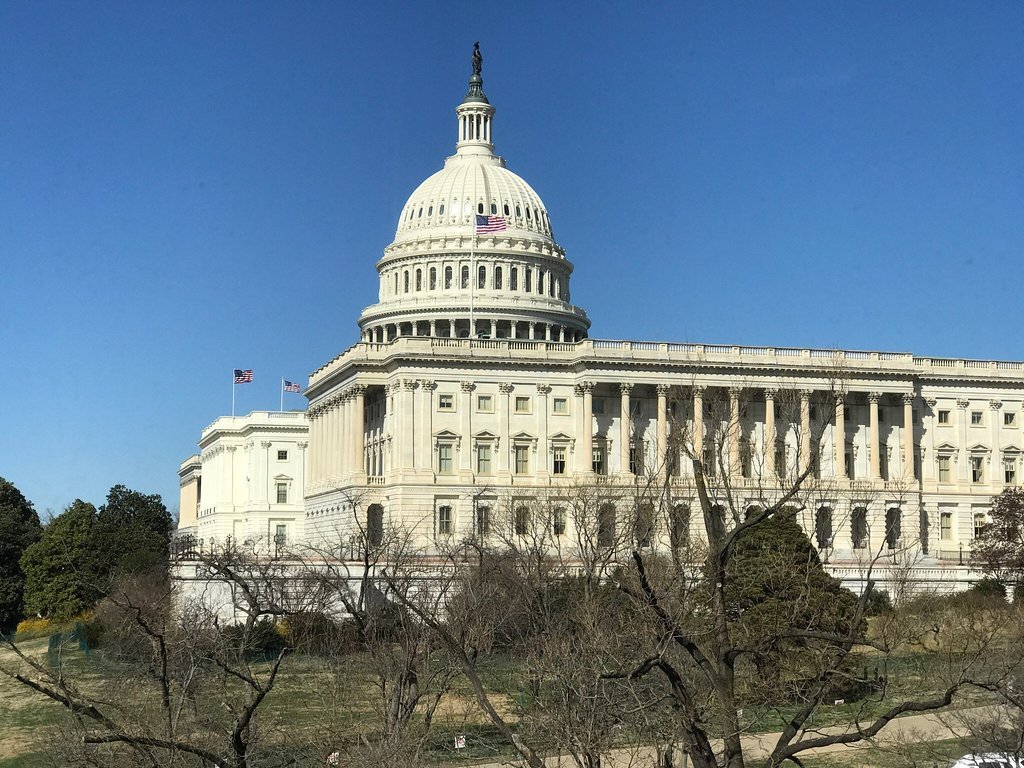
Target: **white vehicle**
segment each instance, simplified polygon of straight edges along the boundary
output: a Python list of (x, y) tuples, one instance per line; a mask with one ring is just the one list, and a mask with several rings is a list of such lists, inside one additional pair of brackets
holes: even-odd
[(959, 759), (951, 768), (1024, 768), (1024, 759), (1015, 757), (1005, 753), (987, 753), (978, 755), (967, 755)]

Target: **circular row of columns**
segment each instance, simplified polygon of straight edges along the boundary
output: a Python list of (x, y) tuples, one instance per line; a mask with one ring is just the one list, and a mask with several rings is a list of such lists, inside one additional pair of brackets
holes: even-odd
[[(728, 389), (730, 403), (727, 435), (730, 471), (739, 475), (741, 427), (740, 423), (743, 388), (733, 387)], [(871, 479), (881, 479), (879, 416), (878, 410), (881, 393), (869, 392), (869, 470)], [(903, 477), (909, 480), (915, 480), (913, 429), (913, 393), (904, 393), (903, 398)], [(630, 399), (634, 384), (620, 383), (620, 466), (624, 472), (628, 469), (631, 440), (631, 420)], [(845, 431), (845, 395), (837, 393), (834, 413), (835, 475), (847, 478)], [(656, 385), (657, 401), (657, 460), (663, 461), (668, 449), (668, 399), (671, 386), (662, 384)], [(799, 467), (806, 469), (811, 453), (810, 401), (813, 391), (800, 390), (800, 444)], [(583, 423), (582, 446), (583, 456), (591, 456), (593, 444), (592, 423), (592, 401), (593, 383), (586, 383), (578, 386), (578, 393), (583, 395)], [(695, 455), (703, 457), (704, 413), (703, 403), (706, 387), (698, 386), (692, 388), (694, 418), (693, 437)], [(765, 444), (771, 446), (776, 442), (775, 405), (778, 390), (765, 388)], [(769, 450), (764, 457), (767, 476), (775, 476), (775, 450)]]
[[(402, 336), (423, 336), (447, 338), (456, 338), (456, 319), (446, 320), (412, 321), (405, 323), (388, 323), (369, 328), (363, 331), (363, 341), (369, 343), (386, 343)], [(513, 334), (508, 340), (533, 340), (563, 342), (580, 341), (583, 337), (581, 333), (565, 326), (531, 321), (510, 321)], [(493, 319), (489, 320), (473, 320), (474, 323), (489, 322), (491, 339), (497, 338), (498, 320)], [(521, 338), (514, 335), (521, 322), (527, 325), (527, 336)], [(429, 323), (429, 332), (425, 334), (418, 333), (421, 323)], [(410, 334), (402, 334), (402, 327), (410, 325), (414, 332)], [(447, 335), (439, 335), (438, 330), (448, 330)], [(469, 318), (465, 318), (466, 324), (470, 323)]]

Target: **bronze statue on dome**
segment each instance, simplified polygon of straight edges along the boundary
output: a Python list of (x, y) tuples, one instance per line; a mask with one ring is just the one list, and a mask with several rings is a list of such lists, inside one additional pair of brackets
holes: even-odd
[(480, 52), (480, 43), (475, 41), (472, 56), (472, 73), (477, 76), (481, 75), (482, 67), (482, 56)]

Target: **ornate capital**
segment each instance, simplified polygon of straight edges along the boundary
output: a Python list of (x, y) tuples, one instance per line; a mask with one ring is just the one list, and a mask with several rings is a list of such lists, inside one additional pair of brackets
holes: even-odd
[(703, 385), (696, 385), (692, 387), (692, 393), (693, 397), (703, 397), (707, 389), (707, 387)]
[(588, 381), (582, 382), (581, 386), (582, 386), (584, 393), (592, 394), (597, 385), (593, 382)]
[(764, 394), (765, 400), (775, 400), (779, 391), (775, 388), (764, 388)]
[(296, 443), (296, 444), (298, 448), (303, 450), (307, 448), (309, 444), (310, 443), (303, 441), (301, 441)]
[(552, 390), (551, 386), (544, 384), (537, 384), (537, 390), (538, 394), (545, 396), (549, 394)]
[(415, 389), (417, 385), (416, 380), (412, 379), (402, 379), (402, 388), (407, 391), (411, 391)]
[(807, 389), (799, 389), (799, 395), (802, 401), (808, 401), (813, 394), (813, 390)]
[(419, 382), (420, 388), (425, 392), (430, 392), (436, 388), (436, 384), (433, 380), (427, 379), (420, 379)]
[(265, 449), (269, 449), (272, 445), (272, 442), (268, 441), (260, 441), (260, 446)]
[(473, 391), (477, 387), (474, 383), (470, 381), (460, 381), (460, 387), (461, 391), (468, 393)]
[(904, 393), (902, 396), (902, 400), (905, 405), (912, 405), (914, 402), (916, 397), (914, 393)]
[(930, 409), (934, 409), (937, 404), (937, 399), (933, 398), (927, 398), (924, 402)]
[(969, 407), (970, 403), (968, 400), (962, 399), (957, 399), (956, 403), (957, 407), (961, 409), (965, 409)]
[(656, 387), (656, 392), (659, 397), (667, 397), (671, 389), (670, 385), (664, 384), (657, 384)]
[(739, 399), (742, 395), (744, 391), (743, 387), (734, 386), (728, 388), (728, 392), (731, 399)]
[(349, 388), (349, 391), (352, 397), (356, 397), (363, 396), (367, 390), (367, 386), (363, 384), (356, 384)]
[(628, 397), (631, 393), (634, 385), (630, 383), (620, 382), (619, 386), (620, 394)]
[(880, 400), (882, 393), (876, 391), (872, 391), (867, 393), (867, 398), (870, 403), (877, 404)]
[(841, 408), (844, 406), (846, 394), (842, 392), (835, 392), (835, 400), (837, 409)]
[(499, 384), (499, 392), (506, 395), (511, 394), (514, 390), (514, 385), (504, 382)]
[(995, 410), (1001, 409), (1003, 404), (1001, 401), (994, 400), (990, 400), (989, 405), (990, 409)]

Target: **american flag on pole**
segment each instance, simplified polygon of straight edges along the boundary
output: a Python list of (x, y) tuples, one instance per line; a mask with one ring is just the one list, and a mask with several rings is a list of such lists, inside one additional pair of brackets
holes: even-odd
[(234, 369), (234, 384), (250, 383), (253, 382), (253, 369), (248, 369), (244, 370), (238, 369)]
[(301, 385), (298, 383), (292, 382), (288, 380), (284, 380), (283, 385), (283, 391), (287, 393), (301, 393)]
[(507, 227), (505, 219), (499, 216), (494, 216), (476, 215), (476, 225), (475, 230), (477, 235), (505, 231)]

